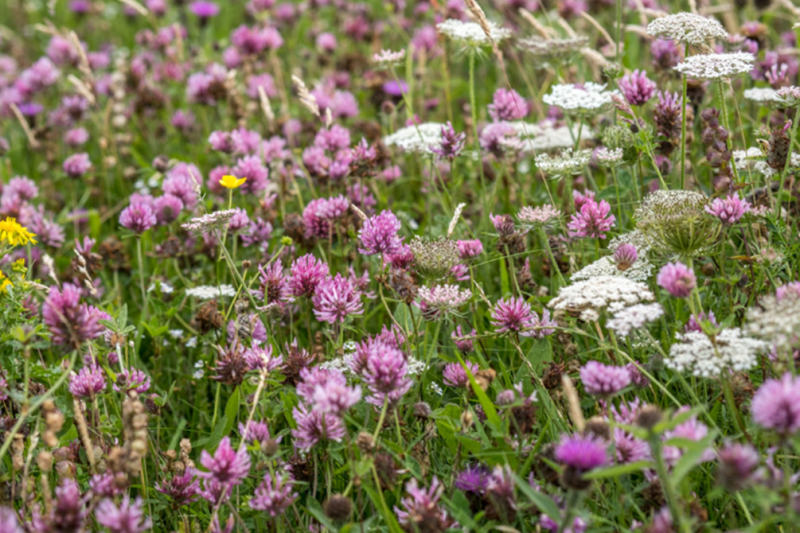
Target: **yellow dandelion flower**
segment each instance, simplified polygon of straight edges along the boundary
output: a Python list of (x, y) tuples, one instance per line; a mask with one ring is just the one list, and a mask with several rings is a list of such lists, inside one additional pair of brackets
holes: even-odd
[(13, 246), (24, 245), (30, 243), (36, 244), (37, 242), (34, 238), (36, 235), (32, 233), (18, 223), (15, 218), (7, 217), (4, 221), (0, 221), (0, 242), (6, 242)]
[(222, 186), (228, 189), (234, 189), (239, 187), (246, 182), (246, 178), (237, 178), (231, 175), (224, 175), (219, 182)]

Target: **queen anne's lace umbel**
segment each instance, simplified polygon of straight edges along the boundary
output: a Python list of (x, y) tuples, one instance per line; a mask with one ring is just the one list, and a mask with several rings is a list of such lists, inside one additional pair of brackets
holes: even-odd
[(751, 72), (756, 58), (753, 54), (745, 52), (733, 52), (729, 53), (698, 55), (688, 57), (674, 69), (692, 79), (714, 80), (733, 77)]
[[(440, 34), (444, 35), (453, 40), (469, 45), (486, 45), (490, 43), (484, 31), (478, 23), (472, 22), (465, 22), (454, 19), (449, 19), (436, 25)], [(492, 22), (487, 22), (492, 40), (497, 43), (511, 36), (510, 30), (501, 27)]]
[(609, 107), (612, 103), (612, 96), (620, 92), (616, 90), (612, 91), (606, 91), (606, 85), (589, 82), (580, 85), (570, 84), (553, 85), (551, 93), (543, 96), (544, 103), (557, 107), (567, 114), (589, 114), (598, 113)]
[(387, 146), (396, 146), (405, 152), (418, 153), (431, 153), (431, 148), (440, 148), (442, 140), (442, 129), (443, 125), (438, 123), (423, 123), (423, 124), (407, 126), (398, 130), (392, 134), (384, 137), (383, 144)]
[(579, 314), (584, 319), (594, 319), (599, 311), (607, 309), (612, 313), (631, 305), (654, 300), (654, 295), (645, 284), (622, 277), (614, 276), (598, 276), (593, 278), (575, 283), (560, 289), (558, 296), (551, 301), (549, 306), (557, 310), (563, 310), (573, 314)]
[(647, 34), (687, 44), (698, 45), (716, 39), (728, 39), (728, 33), (716, 19), (705, 17), (690, 13), (682, 12), (653, 20), (647, 27)]
[(768, 344), (762, 341), (744, 336), (740, 328), (728, 328), (717, 334), (713, 343), (705, 333), (694, 331), (676, 334), (677, 342), (671, 346), (669, 357), (663, 361), (667, 367), (679, 372), (689, 372), (698, 377), (716, 377), (725, 369), (736, 371), (746, 371), (757, 365), (757, 353), (767, 350)]

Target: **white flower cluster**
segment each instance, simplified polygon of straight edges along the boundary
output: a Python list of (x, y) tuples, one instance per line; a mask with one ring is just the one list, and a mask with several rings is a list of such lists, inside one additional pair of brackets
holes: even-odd
[(595, 150), (594, 155), (598, 165), (602, 167), (615, 167), (621, 163), (624, 155), (623, 148), (611, 149), (604, 147), (600, 147)]
[[(552, 122), (544, 121), (539, 124), (535, 124), (519, 121), (501, 123), (513, 127), (516, 131), (516, 137), (506, 137), (499, 142), (509, 145), (510, 150), (522, 153), (532, 153), (573, 147), (578, 133), (578, 127), (554, 126)], [(589, 139), (594, 136), (594, 131), (584, 125), (582, 132), (582, 138)]]
[(788, 295), (779, 300), (774, 296), (768, 296), (761, 299), (760, 306), (752, 306), (748, 311), (748, 332), (755, 337), (769, 341), (778, 348), (793, 348), (800, 343), (800, 297)]
[(635, 281), (619, 276), (598, 276), (574, 283), (559, 290), (558, 296), (550, 302), (549, 306), (557, 310), (564, 310), (571, 314), (578, 314), (585, 320), (591, 320), (596, 318), (599, 311), (606, 309), (614, 313), (626, 307), (655, 299), (653, 294), (644, 283)]
[(674, 69), (690, 78), (705, 80), (714, 80), (733, 77), (739, 75), (748, 73), (752, 71), (755, 58), (753, 54), (745, 52), (734, 52), (730, 53), (722, 53), (690, 56), (681, 63), (674, 67)]
[[(355, 353), (346, 351), (342, 356), (331, 359), (320, 364), (319, 367), (323, 369), (339, 371), (349, 378), (353, 379), (357, 375), (352, 371), (351, 364)], [(421, 374), (425, 368), (425, 363), (410, 355), (407, 360), (407, 376)]]
[[(734, 166), (739, 172), (748, 171), (754, 172), (769, 178), (776, 174), (776, 171), (763, 160), (765, 156), (761, 149), (757, 147), (751, 147), (746, 150), (734, 150), (732, 156), (732, 162)], [(790, 168), (795, 168), (800, 167), (800, 153), (792, 152), (790, 160)]]
[(691, 371), (693, 375), (700, 377), (716, 377), (725, 369), (736, 371), (746, 371), (757, 365), (757, 353), (768, 350), (768, 343), (744, 336), (739, 328), (728, 328), (717, 334), (713, 343), (709, 337), (701, 332), (692, 331), (675, 334), (678, 341), (671, 346), (669, 357), (664, 362), (667, 367), (679, 372)]
[(771, 88), (751, 88), (744, 91), (744, 97), (749, 100), (765, 105), (769, 105), (781, 103), (783, 102), (777, 91)]
[(616, 313), (613, 318), (607, 321), (606, 326), (622, 337), (626, 337), (634, 330), (641, 328), (647, 323), (657, 321), (663, 314), (663, 307), (658, 303), (650, 304), (639, 304), (624, 308)]
[[(481, 26), (477, 23), (473, 22), (465, 22), (454, 19), (449, 19), (436, 25), (438, 32), (454, 40), (467, 45), (479, 46), (489, 44), (489, 40)], [(497, 43), (511, 36), (510, 30), (499, 26), (492, 22), (488, 22), (491, 37), (494, 42)]]
[(438, 123), (423, 123), (423, 124), (407, 126), (398, 130), (392, 134), (384, 137), (383, 144), (387, 146), (398, 146), (403, 152), (418, 153), (431, 153), (431, 148), (440, 146), (442, 138), (441, 131), (443, 125)]
[(647, 27), (647, 34), (687, 44), (698, 45), (714, 39), (728, 39), (728, 33), (717, 20), (686, 12), (681, 12), (653, 20)]
[(208, 300), (219, 297), (232, 297), (236, 295), (236, 290), (232, 285), (224, 284), (217, 287), (215, 286), (199, 286), (185, 290), (185, 294), (190, 297), (194, 297), (203, 300)]
[(471, 298), (471, 292), (466, 289), (462, 290), (456, 285), (445, 284), (432, 287), (419, 287), (418, 294), (421, 300), (428, 306), (443, 312), (454, 312)]
[(635, 262), (630, 267), (625, 270), (619, 270), (616, 264), (611, 257), (603, 257), (589, 264), (580, 270), (574, 273), (571, 278), (572, 282), (586, 280), (600, 276), (614, 276), (621, 277), (640, 282), (646, 282), (651, 276), (654, 266), (649, 260), (640, 253)]
[(383, 50), (379, 53), (375, 53), (373, 57), (374, 61), (381, 66), (390, 67), (399, 64), (406, 57), (406, 51), (403, 49), (398, 51)]
[(188, 223), (182, 224), (182, 227), (188, 231), (196, 233), (203, 233), (226, 226), (232, 217), (237, 213), (237, 209), (229, 209), (206, 214), (199, 217), (192, 218)]
[(581, 85), (569, 84), (554, 85), (549, 94), (543, 96), (544, 103), (557, 107), (567, 114), (579, 115), (584, 114), (595, 114), (601, 112), (612, 104), (612, 95), (619, 94), (619, 90), (606, 91), (606, 85), (588, 82)]
[(518, 220), (527, 226), (533, 226), (545, 224), (551, 220), (556, 219), (561, 215), (560, 211), (549, 204), (544, 204), (546, 205), (535, 207), (535, 208), (528, 206), (523, 207), (518, 214)]
[(535, 162), (538, 169), (546, 174), (558, 176), (577, 174), (583, 171), (584, 167), (589, 163), (591, 156), (591, 150), (583, 150), (573, 151), (572, 148), (568, 148), (556, 156), (551, 156), (548, 154), (540, 154), (535, 157)]

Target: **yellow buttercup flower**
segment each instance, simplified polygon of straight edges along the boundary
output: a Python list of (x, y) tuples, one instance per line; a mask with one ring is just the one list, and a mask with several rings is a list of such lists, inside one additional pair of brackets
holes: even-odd
[(246, 182), (246, 178), (237, 178), (231, 175), (224, 175), (219, 182), (222, 186), (228, 189), (234, 189), (239, 187)]
[(36, 244), (37, 242), (34, 238), (36, 235), (32, 233), (18, 223), (15, 218), (7, 217), (4, 221), (0, 221), (0, 242), (6, 242), (12, 246), (23, 245), (30, 243)]

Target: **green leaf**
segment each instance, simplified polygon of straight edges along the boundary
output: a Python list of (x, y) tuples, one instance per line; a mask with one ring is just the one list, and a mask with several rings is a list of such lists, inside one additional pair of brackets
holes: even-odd
[(240, 401), (241, 387), (236, 387), (227, 402), (225, 409), (225, 417), (227, 418), (227, 422), (224, 428), (223, 436), (228, 435), (233, 427), (233, 425), (237, 419)]
[(599, 469), (583, 474), (583, 479), (591, 480), (602, 479), (610, 477), (615, 477), (639, 471), (646, 468), (652, 467), (652, 463), (648, 461), (638, 461), (636, 462), (618, 465), (607, 468)]
[(488, 421), (497, 431), (501, 431), (501, 421), (493, 404), (483, 390), (478, 384), (471, 371), (466, 365), (460, 353), (456, 350), (455, 354), (468, 376), (472, 388), (485, 412)]
[(679, 413), (668, 420), (666, 420), (658, 424), (653, 428), (653, 432), (657, 434), (661, 434), (672, 429), (681, 424), (696, 416), (703, 411), (703, 407), (696, 407), (687, 411)]
[(474, 454), (480, 452), (482, 448), (482, 444), (478, 441), (470, 438), (464, 435), (460, 434), (456, 435), (456, 439), (461, 442), (463, 448), (467, 451)]
[(312, 515), (323, 525), (330, 531), (334, 532), (338, 532), (339, 530), (325, 514), (319, 502), (311, 497), (306, 500), (307, 505), (306, 508), (311, 515)]
[(518, 487), (529, 500), (533, 503), (543, 512), (557, 523), (561, 521), (561, 514), (559, 509), (554, 500), (545, 494), (534, 489), (524, 480), (515, 473), (512, 473), (514, 479)]
[(504, 256), (500, 256), (500, 261), (501, 289), (503, 295), (510, 293), (510, 287), (508, 271), (507, 264)]
[(694, 441), (691, 446), (687, 447), (682, 456), (674, 468), (671, 474), (671, 481), (676, 487), (681, 481), (700, 461), (703, 455), (711, 445), (716, 435), (714, 430), (710, 434), (700, 441)]

